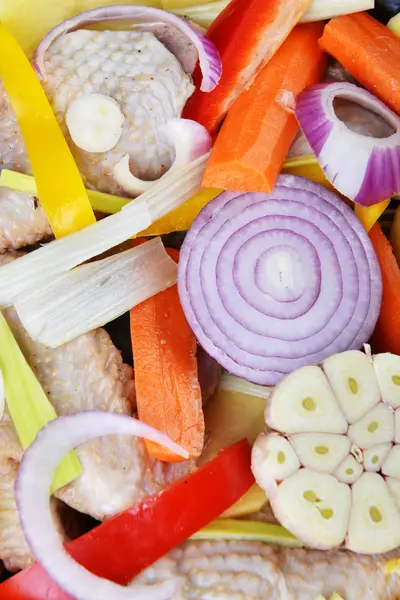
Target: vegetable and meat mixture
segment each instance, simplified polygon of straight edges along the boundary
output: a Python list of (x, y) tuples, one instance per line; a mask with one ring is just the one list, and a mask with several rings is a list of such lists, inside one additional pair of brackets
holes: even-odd
[(400, 207), (400, 1), (388, 0), (154, 0), (112, 4), (107, 0), (50, 3), (40, 0), (0, 3), (0, 600), (267, 600), (395, 600), (400, 598)]

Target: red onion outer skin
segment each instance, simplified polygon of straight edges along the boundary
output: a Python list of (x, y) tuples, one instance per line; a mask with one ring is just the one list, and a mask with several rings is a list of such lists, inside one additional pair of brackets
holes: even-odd
[[(222, 65), (218, 51), (214, 44), (197, 29), (184, 19), (166, 11), (148, 6), (126, 5), (113, 5), (93, 9), (81, 13), (61, 23), (52, 29), (40, 42), (33, 57), (33, 66), (40, 78), (45, 79), (44, 57), (47, 50), (57, 38), (69, 32), (102, 22), (111, 21), (133, 21), (138, 23), (142, 30), (147, 22), (150, 31), (154, 26), (164, 25), (173, 27), (183, 33), (197, 49), (202, 77), (200, 89), (205, 92), (212, 91), (219, 82), (222, 72)], [(177, 59), (185, 64), (185, 57), (177, 55)], [(171, 46), (171, 51), (175, 50)]]
[[(300, 177), (281, 175), (272, 194), (224, 192), (208, 204), (197, 217), (187, 235), (181, 250), (178, 272), (178, 286), (181, 302), (188, 321), (202, 347), (227, 370), (240, 377), (261, 385), (274, 385), (286, 374), (303, 365), (320, 361), (337, 352), (359, 348), (369, 339), (379, 314), (382, 290), (382, 283), (378, 262), (367, 234), (352, 210), (337, 196), (316, 183)], [(283, 276), (284, 285), (279, 283)]]

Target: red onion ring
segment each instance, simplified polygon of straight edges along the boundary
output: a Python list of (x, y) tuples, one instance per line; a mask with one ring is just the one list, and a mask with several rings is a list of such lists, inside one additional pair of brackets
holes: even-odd
[(202, 347), (227, 370), (240, 377), (262, 385), (274, 385), (286, 374), (303, 365), (321, 361), (329, 355), (349, 349), (361, 347), (369, 338), (374, 328), (380, 309), (382, 285), (378, 262), (367, 234), (352, 210), (338, 197), (321, 186), (304, 178), (282, 175), (272, 194), (224, 192), (208, 204), (195, 220), (185, 239), (181, 252), (178, 273), (178, 285), (181, 302), (189, 323)]
[[(92, 9), (81, 13), (63, 22), (52, 29), (41, 41), (33, 57), (33, 66), (40, 78), (45, 79), (44, 57), (46, 52), (52, 43), (59, 37), (75, 30), (106, 21), (118, 21), (123, 20), (138, 21), (140, 28), (143, 29), (143, 24), (147, 23), (149, 27), (162, 24), (172, 27), (184, 34), (197, 49), (202, 77), (200, 89), (205, 92), (210, 92), (218, 85), (222, 72), (222, 65), (218, 51), (213, 43), (197, 29), (186, 20), (166, 11), (152, 7), (128, 5), (114, 5)], [(177, 58), (181, 63), (185, 65), (185, 57), (176, 54)], [(171, 52), (176, 53), (176, 48), (171, 47)]]
[[(337, 82), (335, 83), (323, 83), (308, 87), (297, 97), (295, 115), (303, 132), (327, 178), (338, 191), (360, 205), (370, 206), (388, 198), (394, 194), (400, 192), (400, 118), (382, 102), (367, 91), (349, 82)], [(377, 138), (359, 133), (351, 129), (336, 115), (334, 104), (336, 98), (349, 100), (381, 117), (393, 128), (394, 132), (386, 137)]]
[(58, 533), (55, 529), (49, 503), (49, 492), (56, 468), (61, 460), (71, 449), (84, 442), (101, 436), (113, 434), (141, 437), (163, 445), (178, 455), (188, 458), (187, 452), (165, 435), (151, 427), (131, 417), (100, 411), (84, 411), (70, 416), (60, 417), (47, 424), (38, 434), (34, 441), (25, 452), (19, 468), (15, 488), (15, 496), (22, 528), (29, 546), (35, 558), (61, 588), (78, 600), (167, 600), (172, 597), (177, 588), (177, 581), (171, 580), (159, 585), (130, 588), (121, 586), (115, 583), (92, 574), (74, 560), (63, 548)]

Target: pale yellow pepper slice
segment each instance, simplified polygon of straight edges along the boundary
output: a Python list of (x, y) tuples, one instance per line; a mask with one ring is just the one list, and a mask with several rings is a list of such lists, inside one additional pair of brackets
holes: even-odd
[(39, 198), (55, 236), (61, 237), (83, 228), (95, 222), (95, 216), (77, 166), (39, 80), (27, 58), (11, 33), (0, 22), (0, 78), (3, 83), (19, 124), (36, 182)]
[(355, 212), (361, 222), (366, 230), (368, 232), (378, 220), (384, 212), (390, 203), (390, 199), (386, 199), (377, 204), (367, 207), (362, 206), (357, 204), (355, 206)]

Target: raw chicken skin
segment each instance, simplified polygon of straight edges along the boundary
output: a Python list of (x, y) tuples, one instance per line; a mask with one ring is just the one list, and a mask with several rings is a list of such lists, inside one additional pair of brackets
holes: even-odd
[[(184, 105), (194, 90), (191, 80), (173, 54), (150, 32), (124, 31), (98, 31), (80, 30), (68, 34), (55, 41), (46, 53), (45, 67), (47, 76), (44, 84), (45, 90), (72, 151), (87, 187), (106, 192), (127, 195), (116, 182), (113, 175), (114, 165), (126, 154), (130, 155), (132, 173), (144, 179), (158, 179), (170, 166), (174, 157), (173, 145), (160, 130), (160, 126), (166, 123), (169, 119), (179, 117)], [(71, 139), (65, 121), (66, 112), (74, 99), (93, 93), (108, 95), (118, 102), (125, 118), (122, 134), (116, 146), (106, 153), (89, 153), (78, 148)], [(0, 252), (35, 244), (51, 235), (51, 229), (40, 205), (35, 197), (0, 188)], [(6, 168), (30, 174), (31, 170), (17, 122), (0, 80), (0, 168)], [(188, 57), (191, 62), (191, 49), (188, 49)]]
[(316, 551), (301, 549), (292, 549), (255, 542), (227, 541), (188, 541), (145, 571), (130, 584), (134, 586), (140, 584), (153, 584), (174, 577), (181, 578), (181, 589), (171, 600), (315, 600), (319, 594), (327, 598), (335, 591), (346, 600), (397, 600), (400, 596), (400, 577), (396, 575), (386, 576), (381, 568), (387, 557), (379, 557), (358, 555), (344, 551)]
[[(16, 314), (12, 309), (7, 309), (5, 315), (26, 358), (59, 415), (66, 415), (78, 411), (94, 409), (132, 415), (134, 408), (134, 392), (133, 371), (131, 367), (123, 363), (120, 352), (116, 349), (107, 333), (101, 329), (90, 332), (57, 349), (50, 349), (32, 340), (24, 330)], [(57, 496), (72, 507), (99, 520), (110, 517), (166, 486), (196, 467), (193, 461), (177, 464), (164, 464), (149, 457), (141, 440), (124, 436), (107, 436), (82, 445), (76, 450), (85, 471), (82, 476), (58, 492)], [(22, 560), (24, 546), (11, 555), (6, 554), (12, 540), (24, 539), (17, 535), (18, 524), (15, 507), (2, 517), (10, 522), (10, 526), (3, 525), (5, 533), (0, 539), (0, 559), (7, 559), (9, 567), (15, 569), (28, 564)], [(20, 460), (21, 452), (14, 428), (6, 414), (0, 422), (0, 465), (10, 457), (16, 461)], [(0, 257), (0, 265), (16, 257), (16, 254), (7, 253)], [(0, 512), (5, 493), (0, 486)]]
[[(178, 61), (151, 32), (123, 31), (98, 31), (80, 30), (68, 34), (56, 40), (46, 54), (44, 88), (68, 141), (87, 186), (106, 192), (119, 194), (124, 193), (115, 181), (113, 175), (113, 167), (126, 154), (130, 155), (132, 173), (142, 179), (157, 179), (170, 167), (174, 157), (173, 145), (160, 131), (160, 127), (172, 118), (179, 117), (186, 101), (194, 91), (194, 86)], [(65, 114), (74, 99), (93, 93), (108, 95), (117, 101), (125, 118), (122, 134), (116, 146), (106, 153), (90, 153), (79, 149), (70, 139), (65, 123)]]

